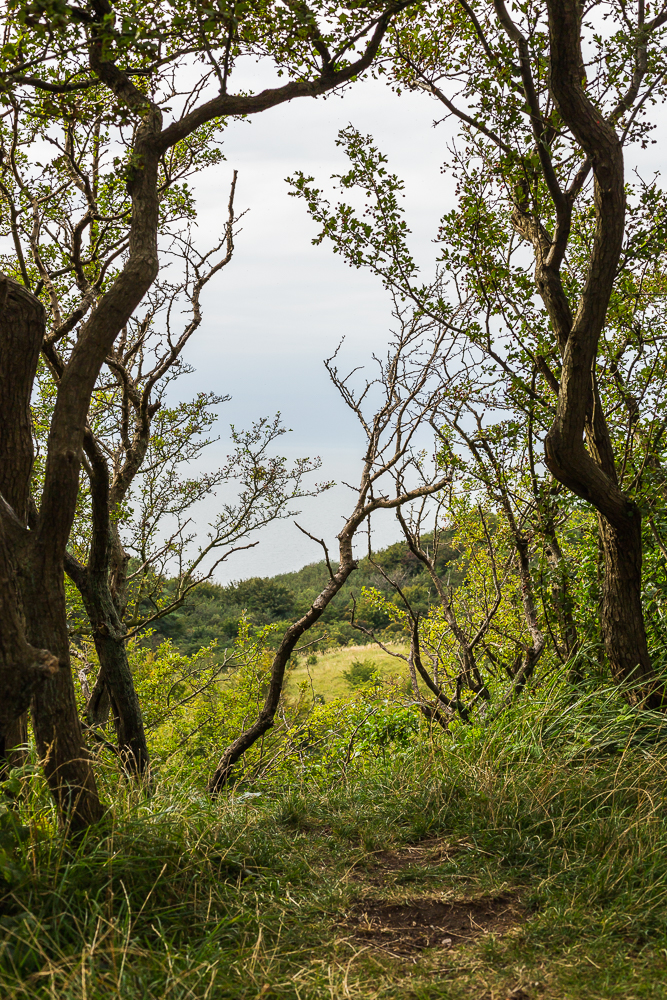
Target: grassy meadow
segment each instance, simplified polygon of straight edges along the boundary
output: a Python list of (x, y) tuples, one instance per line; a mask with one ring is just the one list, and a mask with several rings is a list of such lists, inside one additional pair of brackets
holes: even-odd
[[(388, 681), (393, 678), (398, 684), (409, 681), (408, 667), (404, 660), (399, 659), (372, 645), (344, 646), (343, 647), (311, 655), (311, 659), (316, 656), (316, 663), (308, 663), (308, 655), (303, 655), (289, 674), (287, 688), (288, 693), (294, 695), (302, 685), (314, 696), (321, 696), (327, 702), (337, 698), (349, 698), (355, 689), (344, 676), (345, 672), (349, 672), (353, 662), (373, 663), (381, 677)], [(390, 650), (407, 655), (407, 647), (401, 643), (394, 643), (387, 646)]]

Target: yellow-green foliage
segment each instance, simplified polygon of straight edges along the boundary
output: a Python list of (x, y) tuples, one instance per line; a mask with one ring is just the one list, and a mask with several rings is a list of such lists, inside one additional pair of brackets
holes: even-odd
[[(246, 753), (235, 779), (258, 780), (281, 773), (287, 778), (297, 773), (330, 774), (332, 766), (339, 774), (384, 752), (389, 743), (400, 745), (409, 743), (420, 724), (417, 711), (403, 706), (406, 687), (405, 663), (367, 646), (321, 656), (330, 680), (342, 689), (340, 697), (332, 697), (333, 683), (329, 685), (325, 704), (306, 678), (317, 674), (318, 666), (303, 661), (288, 673), (289, 681), (271, 731)], [(206, 780), (225, 747), (254, 722), (265, 698), (274, 653), (268, 646), (275, 625), (255, 630), (243, 619), (238, 639), (223, 664), (219, 663), (214, 644), (191, 656), (180, 654), (168, 640), (154, 649), (133, 642), (128, 653), (143, 711), (153, 767), (163, 774), (190, 768), (195, 784)], [(353, 689), (341, 676), (352, 661), (370, 653), (378, 666), (370, 683)]]
[(420, 734), (428, 729), (415, 705), (406, 707), (394, 696), (396, 691), (380, 682), (381, 688), (371, 686), (359, 692), (355, 700), (337, 699), (328, 704), (315, 704), (309, 714), (288, 729), (276, 744), (276, 752), (258, 760), (252, 776), (258, 781), (270, 773), (274, 784), (277, 772), (288, 781), (312, 781), (327, 786), (346, 778), (353, 769), (358, 774), (379, 759), (384, 759), (390, 749), (394, 760), (399, 753), (413, 750)]
[[(449, 588), (447, 579), (443, 580), (456, 621), (470, 642), (489, 620), (488, 628), (476, 650), (478, 659), (483, 652), (491, 675), (496, 674), (499, 663), (510, 663), (530, 643), (515, 564), (515, 552), (505, 521), (490, 509), (483, 510), (467, 496), (451, 498), (450, 507), (455, 528), (450, 544), (460, 553), (459, 564), (465, 566), (465, 577), (456, 588)], [(454, 698), (456, 691), (456, 679), (460, 672), (457, 641), (445, 617), (440, 600), (433, 600), (427, 615), (419, 617), (419, 633), (423, 663), (427, 667), (436, 661), (438, 680), (447, 695)], [(363, 596), (372, 606), (385, 612), (395, 624), (401, 623), (407, 634), (410, 628), (410, 616), (399, 596), (394, 602), (374, 588), (364, 588)]]
[[(505, 522), (488, 510), (482, 512), (465, 497), (453, 498), (452, 505), (456, 530), (453, 541), (461, 552), (467, 570), (462, 585), (451, 592), (451, 605), (457, 620), (469, 639), (473, 638), (495, 607), (484, 645), (503, 659), (507, 650), (516, 652), (531, 642), (527, 629), (514, 562), (514, 551)], [(454, 674), (459, 673), (456, 658), (456, 641), (444, 618), (441, 606), (435, 603), (421, 629), (422, 640), (429, 650), (439, 650), (445, 670)], [(493, 543), (493, 557), (490, 551), (485, 531), (485, 522)]]
[(242, 620), (238, 638), (222, 665), (216, 655), (216, 643), (190, 656), (180, 654), (168, 639), (154, 650), (135, 643), (130, 648), (130, 660), (140, 701), (142, 705), (152, 759), (158, 766), (196, 759), (212, 762), (225, 746), (255, 719), (263, 699), (271, 667), (272, 653), (265, 645), (274, 625), (253, 631), (246, 620)]
[[(168, 639), (153, 649), (140, 640), (129, 641), (128, 656), (143, 714), (153, 772), (163, 775), (190, 772), (194, 785), (205, 783), (226, 746), (255, 721), (266, 696), (274, 652), (270, 645), (276, 625), (255, 629), (244, 617), (234, 647), (226, 652), (222, 664), (215, 642), (192, 655), (181, 654)], [(349, 736), (362, 723), (347, 762), (357, 763), (360, 749), (384, 745), (390, 731), (400, 740), (406, 724), (411, 732), (412, 720), (406, 723), (403, 705), (407, 677), (405, 663), (371, 646), (334, 651), (318, 657), (311, 653), (309, 665), (305, 656), (288, 666), (287, 683), (272, 730), (245, 755), (236, 779), (256, 779), (281, 771), (287, 776), (306, 765), (321, 769), (321, 758), (346, 756)], [(351, 687), (342, 676), (354, 659), (372, 659), (377, 666), (371, 681), (360, 688)], [(85, 642), (80, 651), (89, 664), (89, 684), (99, 668), (92, 643)], [(111, 742), (115, 740), (110, 719), (104, 736)], [(79, 709), (83, 713), (86, 703), (79, 685)], [(313, 685), (309, 678), (319, 678)]]

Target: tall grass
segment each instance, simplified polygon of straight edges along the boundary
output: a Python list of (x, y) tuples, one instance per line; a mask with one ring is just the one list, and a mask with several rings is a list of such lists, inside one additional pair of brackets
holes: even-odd
[[(667, 932), (667, 736), (663, 716), (627, 709), (614, 691), (592, 691), (574, 698), (571, 690), (556, 683), (538, 697), (519, 702), (482, 727), (455, 726), (450, 734), (426, 732), (411, 746), (360, 755), (328, 781), (322, 771), (280, 771), (211, 802), (191, 772), (155, 782), (150, 795), (125, 781), (109, 761), (98, 766), (109, 810), (106, 821), (77, 842), (67, 842), (54, 829), (49, 801), (33, 777), (17, 808), (30, 833), (15, 851), (16, 874), (0, 899), (0, 995), (15, 1000), (46, 997), (67, 1000), (291, 997), (503, 997), (519, 982), (530, 997), (663, 997)], [(521, 899), (528, 919), (505, 939), (489, 938), (453, 953), (444, 967), (442, 956), (429, 954), (406, 964), (359, 947), (345, 928), (345, 914), (358, 896), (438, 895), (444, 899), (511, 889)], [(379, 853), (436, 838), (448, 847), (440, 861), (407, 869), (385, 884), (372, 877)]]

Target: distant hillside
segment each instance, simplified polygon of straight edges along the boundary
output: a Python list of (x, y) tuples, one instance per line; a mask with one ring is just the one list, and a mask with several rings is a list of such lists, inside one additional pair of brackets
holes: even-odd
[[(168, 637), (182, 653), (191, 654), (216, 639), (221, 649), (231, 645), (237, 633), (240, 615), (245, 610), (254, 624), (287, 623), (304, 613), (329, 579), (326, 563), (322, 561), (308, 565), (297, 571), (266, 578), (256, 577), (225, 586), (207, 582), (193, 590), (184, 607), (154, 624), (154, 643)], [(425, 613), (435, 596), (431, 581), (422, 565), (409, 550), (405, 542), (398, 542), (374, 554), (373, 563), (366, 557), (360, 560), (357, 569), (328, 607), (311, 633), (311, 639), (319, 638), (321, 647), (365, 643), (364, 635), (350, 625), (353, 595), (357, 601), (357, 617), (360, 622), (377, 630), (385, 630), (390, 624), (389, 618), (361, 600), (362, 586), (374, 587), (393, 599), (396, 593), (375, 567), (380, 566), (390, 579), (397, 582), (415, 607)], [(448, 576), (452, 585), (460, 583), (461, 569), (457, 563), (457, 551), (443, 544), (438, 562), (438, 571)]]

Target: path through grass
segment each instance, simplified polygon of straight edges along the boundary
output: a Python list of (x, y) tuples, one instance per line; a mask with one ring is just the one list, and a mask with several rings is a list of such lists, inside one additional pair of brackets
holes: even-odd
[(63, 842), (33, 805), (30, 835), (21, 852), (22, 873), (1, 898), (0, 996), (9, 1000), (251, 1000), (273, 998), (351, 1000), (445, 1000), (657, 1000), (667, 995), (667, 753), (662, 742), (572, 752), (572, 740), (563, 742), (561, 753), (536, 740), (528, 746), (497, 731), (491, 737), (472, 733), (464, 740), (431, 741), (380, 762), (366, 762), (337, 786), (261, 787), (212, 801), (183, 782), (171, 788), (158, 784), (149, 800), (109, 771), (106, 792), (114, 805), (106, 824), (75, 845)]

